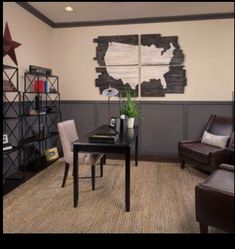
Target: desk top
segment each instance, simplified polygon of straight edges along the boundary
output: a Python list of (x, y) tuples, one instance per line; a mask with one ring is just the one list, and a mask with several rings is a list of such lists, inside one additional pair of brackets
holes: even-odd
[(131, 146), (135, 140), (135, 139), (138, 134), (138, 126), (134, 126), (134, 128), (128, 129), (123, 133), (120, 133), (119, 135), (119, 139), (114, 143), (103, 143), (101, 142), (97, 143), (93, 142), (89, 142), (89, 136), (92, 132), (89, 133), (83, 136), (79, 137), (79, 139), (73, 142), (73, 146), (81, 145), (90, 146), (115, 147), (120, 147)]

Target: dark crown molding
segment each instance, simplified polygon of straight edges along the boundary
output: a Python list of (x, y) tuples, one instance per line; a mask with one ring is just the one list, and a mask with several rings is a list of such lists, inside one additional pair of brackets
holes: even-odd
[(29, 4), (30, 3), (24, 2), (15, 2), (18, 4), (22, 7), (41, 20), (53, 28), (67, 28), (76, 27), (93, 26), (114, 25), (132, 24), (151, 23), (167, 22), (188, 21), (200, 20), (219, 19), (223, 19), (234, 18), (234, 13), (221, 13), (207, 14), (193, 15), (173, 16), (157, 17), (143, 18), (127, 19), (111, 20), (95, 21), (77, 22), (55, 23), (48, 18)]
[(55, 23), (48, 18), (44, 15), (29, 4), (26, 2), (15, 2), (19, 5), (39, 19), (53, 28), (55, 27)]

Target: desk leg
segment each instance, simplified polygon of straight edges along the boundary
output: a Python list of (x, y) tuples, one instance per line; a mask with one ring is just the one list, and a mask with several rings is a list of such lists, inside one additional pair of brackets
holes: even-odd
[(138, 166), (138, 136), (137, 134), (135, 141), (135, 166)]
[(129, 212), (130, 210), (130, 148), (128, 148), (125, 154), (125, 199), (126, 211)]
[(74, 177), (73, 183), (74, 197), (73, 195), (74, 199), (74, 207), (77, 207), (78, 200), (79, 196), (79, 192), (78, 173), (79, 163), (78, 154), (76, 150), (74, 150), (73, 157), (73, 179)]

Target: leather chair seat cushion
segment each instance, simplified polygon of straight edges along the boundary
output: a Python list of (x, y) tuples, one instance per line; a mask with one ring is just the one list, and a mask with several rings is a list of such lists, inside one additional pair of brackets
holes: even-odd
[(223, 192), (226, 194), (233, 195), (234, 197), (234, 173), (229, 171), (219, 169), (219, 170), (214, 171), (204, 182), (200, 184), (203, 187), (213, 190), (221, 192)]
[(209, 153), (211, 152), (215, 152), (221, 150), (221, 148), (205, 144), (201, 143), (186, 143), (180, 145), (180, 154), (184, 156), (193, 159), (202, 163), (208, 164), (209, 162)]

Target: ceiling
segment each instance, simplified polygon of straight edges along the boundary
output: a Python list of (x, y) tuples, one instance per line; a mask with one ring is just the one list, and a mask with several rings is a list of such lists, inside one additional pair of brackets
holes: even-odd
[[(234, 13), (234, 2), (26, 2), (54, 23), (63, 23), (82, 22), (116, 20), (144, 18), (169, 17), (174, 16), (197, 15), (227, 13)], [(64, 11), (65, 6), (70, 6), (74, 8), (75, 12), (68, 12)]]

